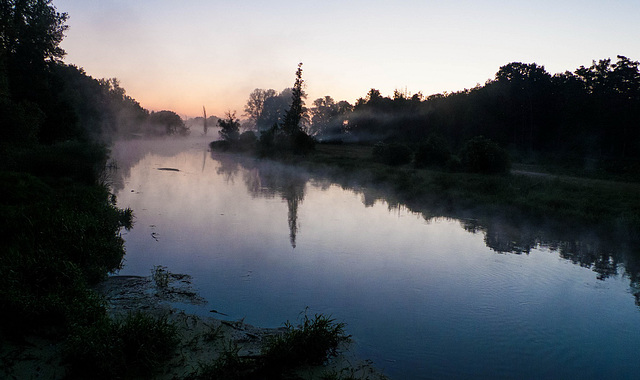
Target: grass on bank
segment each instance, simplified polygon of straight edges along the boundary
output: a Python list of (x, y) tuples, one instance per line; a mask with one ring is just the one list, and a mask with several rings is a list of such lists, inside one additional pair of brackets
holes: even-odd
[(231, 342), (227, 343), (223, 351), (216, 360), (210, 363), (202, 363), (198, 370), (186, 378), (190, 380), (229, 379), (292, 379), (297, 378), (295, 370), (310, 366), (322, 366), (329, 360), (337, 355), (339, 346), (350, 341), (350, 337), (344, 333), (345, 324), (337, 322), (328, 316), (317, 314), (311, 318), (305, 312), (300, 322), (296, 326), (289, 322), (285, 323), (286, 332), (268, 337), (262, 348), (261, 355), (257, 357), (243, 357), (239, 355), (239, 347)]

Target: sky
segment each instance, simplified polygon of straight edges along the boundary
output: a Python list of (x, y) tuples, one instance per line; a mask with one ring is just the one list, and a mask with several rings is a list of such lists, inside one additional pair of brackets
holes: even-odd
[(241, 116), (250, 93), (256, 88), (282, 90), (293, 85), (297, 63), (302, 62), (308, 103), (326, 95), (353, 103), (374, 87), (387, 97), (396, 89), (426, 95), (463, 90), (493, 79), (499, 67), (511, 62), (538, 63), (552, 74), (590, 65), (592, 61), (624, 55), (633, 60), (640, 60), (640, 0), (557, 0), (524, 1), (510, 0), (440, 1), (318, 0), (311, 1), (267, 0), (53, 0), (58, 12), (67, 12), (69, 28), (61, 45), (67, 52), (65, 62), (81, 67), (94, 78), (118, 78), (128, 94), (150, 110), (172, 110), (184, 117), (200, 116), (205, 105), (208, 114), (221, 116), (227, 111), (236, 111)]

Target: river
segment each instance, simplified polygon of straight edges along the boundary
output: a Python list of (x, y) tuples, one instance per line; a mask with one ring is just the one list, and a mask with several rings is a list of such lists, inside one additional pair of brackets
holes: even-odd
[(135, 227), (124, 235), (127, 253), (120, 275), (149, 275), (154, 266), (162, 265), (172, 272), (192, 274), (194, 286), (209, 303), (204, 307), (183, 305), (188, 311), (265, 327), (276, 327), (288, 320), (295, 322), (302, 312), (327, 314), (345, 323), (354, 341), (350, 349), (361, 358), (369, 359), (392, 379), (465, 378), (571, 378), (592, 379), (637, 377), (640, 369), (640, 311), (637, 301), (639, 265), (622, 249), (603, 244), (596, 237), (582, 233), (557, 240), (552, 231), (509, 225), (499, 221), (481, 223), (470, 215), (464, 218), (415, 212), (372, 189), (360, 187), (356, 181), (338, 183), (324, 175), (306, 173), (281, 164), (207, 150), (208, 139), (192, 138), (180, 141), (125, 141), (114, 144), (113, 158), (118, 167), (112, 179), (119, 206), (134, 209)]

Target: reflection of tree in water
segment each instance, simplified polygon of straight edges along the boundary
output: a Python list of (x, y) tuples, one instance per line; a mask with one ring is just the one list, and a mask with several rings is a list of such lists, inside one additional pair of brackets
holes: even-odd
[(296, 245), (296, 240), (299, 227), (298, 218), (298, 209), (304, 198), (306, 184), (309, 179), (308, 175), (293, 167), (273, 162), (259, 160), (244, 156), (212, 153), (212, 157), (220, 163), (218, 174), (224, 175), (226, 180), (232, 182), (242, 167), (243, 180), (249, 192), (253, 197), (270, 198), (278, 197), (287, 202), (288, 210), (288, 222), (290, 234), (290, 243), (294, 249)]
[(216, 170), (216, 173), (224, 178), (225, 181), (229, 183), (234, 183), (234, 179), (240, 171), (240, 164), (236, 160), (221, 159), (223, 160), (218, 160), (219, 164), (220, 164)]
[(399, 201), (396, 193), (384, 190), (343, 185), (343, 188), (351, 190), (362, 195), (362, 201), (366, 208), (372, 206), (378, 201), (386, 202), (390, 210), (403, 207), (411, 212), (420, 213), (426, 221), (436, 220), (441, 218), (457, 220), (465, 230), (471, 233), (483, 233), (486, 247), (498, 253), (528, 254), (534, 249), (546, 249), (553, 252), (557, 252), (560, 257), (582, 267), (590, 269), (597, 274), (597, 280), (603, 280), (617, 276), (624, 276), (630, 279), (631, 292), (636, 300), (636, 304), (640, 307), (640, 251), (626, 240), (587, 228), (571, 228), (561, 221), (543, 223), (538, 220), (531, 220), (525, 215), (506, 217), (502, 215), (482, 215), (466, 210), (457, 210), (449, 205), (433, 204), (416, 204)]
[(296, 237), (298, 229), (297, 215), (298, 211), (298, 206), (302, 201), (304, 197), (304, 182), (301, 187), (294, 184), (286, 188), (282, 195), (284, 199), (286, 199), (288, 207), (288, 221), (290, 232), (290, 241), (293, 248), (297, 247), (296, 246)]
[[(400, 201), (397, 194), (370, 186), (362, 186), (349, 179), (323, 182), (325, 187), (330, 183), (337, 183), (341, 188), (361, 195), (363, 204), (368, 208), (379, 201), (385, 202), (390, 210), (405, 208), (411, 212), (420, 213), (426, 221), (441, 219), (457, 220), (465, 230), (471, 233), (482, 233), (487, 247), (498, 253), (528, 254), (534, 249), (546, 249), (557, 253), (560, 257), (584, 268), (588, 268), (597, 274), (597, 279), (602, 280), (620, 275), (630, 278), (631, 293), (636, 297), (636, 304), (640, 305), (640, 252), (624, 241), (586, 229), (571, 229), (561, 222), (547, 224), (528, 219), (526, 215), (512, 216), (478, 215), (465, 210), (461, 211), (439, 205), (413, 204)], [(253, 159), (244, 161), (244, 181), (250, 193), (257, 197), (274, 197), (278, 196), (287, 201), (291, 244), (295, 247), (298, 228), (298, 208), (304, 197), (305, 186), (310, 177), (293, 168), (283, 165), (262, 163)]]
[(640, 258), (637, 251), (630, 250), (623, 244), (610, 237), (598, 237), (594, 233), (569, 229), (541, 228), (536, 230), (531, 224), (510, 222), (496, 218), (481, 223), (477, 220), (462, 220), (461, 225), (468, 231), (474, 233), (483, 233), (485, 237), (485, 244), (495, 252), (502, 253), (529, 254), (532, 249), (539, 248), (557, 252), (560, 257), (582, 267), (590, 269), (597, 274), (597, 280), (603, 280), (620, 275), (630, 278), (631, 291), (635, 298), (636, 305), (640, 306)]

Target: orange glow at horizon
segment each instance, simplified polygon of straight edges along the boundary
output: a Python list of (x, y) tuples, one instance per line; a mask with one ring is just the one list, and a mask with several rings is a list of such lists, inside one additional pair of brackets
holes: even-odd
[(256, 88), (282, 90), (293, 85), (297, 63), (303, 61), (308, 105), (326, 95), (353, 103), (374, 87), (387, 97), (397, 88), (427, 95), (471, 88), (493, 78), (499, 67), (510, 62), (534, 62), (544, 66), (550, 74), (574, 70), (595, 60), (623, 55), (639, 61), (640, 43), (640, 2), (597, 2), (540, 0), (534, 3), (518, 3), (506, 8), (498, 1), (405, 2), (393, 3), (358, 0), (347, 2), (300, 3), (288, 0), (232, 2), (216, 1), (171, 2), (150, 0), (105, 2), (53, 0), (57, 11), (69, 13), (69, 28), (61, 45), (67, 52), (66, 62), (82, 67), (94, 78), (118, 78), (128, 94), (149, 110), (173, 110), (183, 117), (201, 116), (203, 104), (210, 114), (219, 116), (230, 110), (242, 117), (247, 97)]

